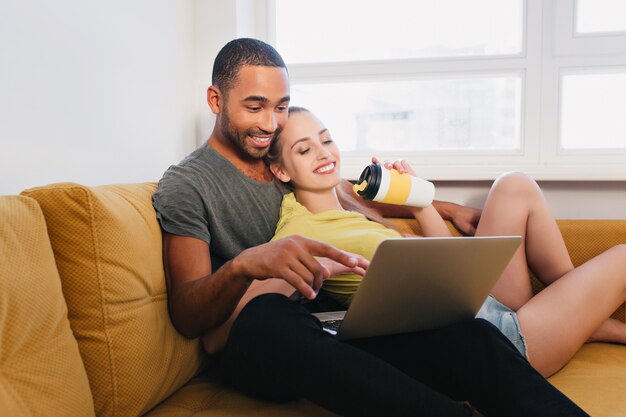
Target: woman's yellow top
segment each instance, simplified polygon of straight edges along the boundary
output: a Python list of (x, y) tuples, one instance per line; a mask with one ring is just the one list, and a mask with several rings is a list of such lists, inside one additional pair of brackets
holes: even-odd
[[(342, 210), (330, 210), (314, 214), (305, 207), (296, 201), (294, 194), (290, 193), (284, 196), (282, 201), (280, 217), (273, 240), (297, 234), (333, 245), (339, 249), (361, 255), (369, 260), (373, 257), (375, 250), (383, 239), (401, 237), (400, 233), (375, 222), (368, 220), (363, 214)], [(336, 300), (347, 305), (351, 300), (352, 296), (360, 284), (361, 279), (359, 275), (350, 273), (330, 278), (325, 281), (322, 288)]]

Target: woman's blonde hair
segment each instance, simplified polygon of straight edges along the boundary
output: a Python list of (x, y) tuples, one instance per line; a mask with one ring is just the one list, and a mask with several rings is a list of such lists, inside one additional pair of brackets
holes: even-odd
[[(351, 193), (347, 192), (340, 182), (335, 189), (339, 202), (343, 209), (359, 213), (363, 215), (370, 220), (381, 224), (386, 227), (397, 231), (404, 235), (393, 223), (387, 220), (375, 210), (365, 206)], [(280, 165), (282, 162), (281, 154), (282, 150), (280, 143), (281, 134), (279, 133), (272, 142), (269, 150), (264, 159), (265, 163), (269, 166), (273, 164)], [(290, 118), (293, 114), (305, 112), (311, 114), (313, 112), (303, 107), (293, 106), (288, 108), (288, 115)], [(289, 183), (284, 184), (293, 191), (293, 185)]]

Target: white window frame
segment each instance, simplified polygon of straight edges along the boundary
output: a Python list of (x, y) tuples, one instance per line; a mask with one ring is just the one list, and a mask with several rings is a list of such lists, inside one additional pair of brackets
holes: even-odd
[[(419, 152), (389, 155), (388, 159), (403, 158), (420, 167), (420, 175), (433, 180), (492, 180), (504, 171), (517, 170), (526, 172), (538, 180), (557, 180), (574, 181), (597, 180), (607, 181), (626, 180), (626, 150), (563, 151), (559, 145), (561, 80), (563, 75), (584, 72), (603, 72), (626, 67), (626, 33), (596, 34), (579, 34), (575, 32), (575, 16), (576, 0), (526, 0), (524, 4), (523, 47), (519, 55), (475, 57), (303, 64), (288, 64), (291, 83), (322, 83), (348, 81), (372, 81), (387, 77), (395, 79), (419, 79), (437, 77), (459, 77), (488, 74), (519, 74), (522, 80), (521, 129), (521, 148), (519, 152), (486, 152), (445, 151), (432, 153)], [(275, 45), (274, 0), (264, 0), (266, 25), (253, 34)], [(363, 166), (368, 163), (369, 156), (360, 154), (344, 154), (342, 172), (345, 177), (353, 179), (358, 176)], [(254, 13), (252, 8), (238, 8), (238, 13)]]

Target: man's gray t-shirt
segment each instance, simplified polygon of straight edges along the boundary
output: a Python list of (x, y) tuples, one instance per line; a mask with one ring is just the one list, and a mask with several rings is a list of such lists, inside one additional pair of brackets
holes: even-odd
[(153, 197), (153, 204), (162, 229), (168, 233), (201, 239), (209, 244), (213, 271), (245, 249), (268, 242), (274, 234), (279, 215), (284, 187), (278, 182), (258, 182), (247, 177), (222, 156), (205, 143), (177, 165), (171, 166), (160, 181)]

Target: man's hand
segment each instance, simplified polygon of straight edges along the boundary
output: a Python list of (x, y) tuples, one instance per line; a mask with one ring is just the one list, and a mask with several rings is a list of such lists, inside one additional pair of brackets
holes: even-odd
[[(234, 274), (240, 276), (258, 280), (264, 280), (270, 278), (279, 278), (285, 280), (304, 296), (309, 299), (314, 299), (322, 284), (323, 280), (334, 274), (345, 272), (356, 272), (367, 268), (368, 263), (363, 257), (339, 250), (328, 244), (300, 236), (295, 235), (245, 250), (231, 261)], [(326, 258), (323, 265), (314, 257)]]
[(482, 210), (466, 206), (456, 205), (454, 210), (450, 213), (449, 219), (453, 224), (462, 234), (472, 236), (476, 233), (476, 229), (480, 220)]

